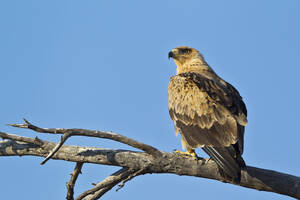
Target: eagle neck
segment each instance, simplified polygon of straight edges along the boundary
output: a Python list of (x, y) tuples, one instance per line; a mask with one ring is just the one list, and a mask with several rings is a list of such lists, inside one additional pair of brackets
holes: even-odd
[(194, 73), (198, 73), (202, 74), (204, 72), (208, 71), (212, 71), (212, 70), (206, 63), (202, 63), (199, 62), (195, 63), (186, 63), (182, 65), (178, 65), (177, 68), (177, 74), (192, 72)]

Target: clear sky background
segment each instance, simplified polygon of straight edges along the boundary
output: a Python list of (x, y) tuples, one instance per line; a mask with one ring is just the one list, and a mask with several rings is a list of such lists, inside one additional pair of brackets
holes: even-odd
[[(177, 46), (184, 45), (192, 46), (202, 52), (207, 61), (222, 78), (231, 83), (239, 90), (247, 106), (249, 124), (246, 129), (244, 159), (248, 165), (274, 170), (300, 176), (299, 120), (300, 104), (299, 84), (300, 62), (300, 0), (278, 1), (257, 0), (249, 1), (231, 0), (223, 1), (186, 0), (142, 1), (104, 0), (76, 1), (9, 0), (0, 2), (0, 76), (1, 101), (0, 130), (11, 133), (57, 141), (60, 137), (44, 135), (25, 130), (8, 127), (6, 123), (21, 123), (23, 117), (36, 124), (43, 127), (85, 128), (116, 132), (154, 146), (168, 152), (181, 148), (180, 138), (175, 136), (172, 122), (169, 117), (167, 106), (167, 88), (169, 77), (175, 74), (175, 63), (167, 58), (168, 51)], [(140, 176), (129, 182), (118, 192), (110, 191), (102, 198), (106, 200), (129, 199), (135, 200), (170, 199), (176, 200), (187, 199), (292, 199), (281, 195), (249, 189), (206, 179), (173, 175), (154, 174)], [(64, 199), (66, 194), (65, 184), (68, 180), (75, 164), (62, 161), (50, 160), (44, 167), (39, 164), (42, 158), (38, 157), (0, 157), (1, 175), (0, 187), (2, 199), (41, 199), (45, 200)], [(75, 189), (76, 195), (92, 187), (91, 183), (97, 182), (117, 170), (116, 167), (85, 164)], [(74, 137), (69, 140), (68, 144), (106, 148), (114, 148), (133, 149), (124, 145), (106, 140)], [(199, 150), (200, 156), (208, 157)]]

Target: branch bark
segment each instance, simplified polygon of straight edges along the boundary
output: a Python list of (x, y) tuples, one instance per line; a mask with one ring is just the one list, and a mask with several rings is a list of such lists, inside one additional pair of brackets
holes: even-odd
[[(62, 160), (80, 163), (91, 163), (107, 165), (119, 166), (123, 168), (97, 184), (93, 189), (86, 191), (84, 198), (80, 196), (76, 199), (98, 199), (106, 192), (113, 188), (117, 184), (121, 182), (125, 182), (138, 175), (150, 173), (167, 173), (213, 179), (219, 181), (226, 182), (218, 172), (217, 167), (214, 161), (201, 158), (197, 160), (193, 158), (175, 153), (171, 153), (160, 151), (153, 147), (136, 141), (118, 134), (81, 129), (45, 129), (37, 127), (33, 128), (26, 124), (12, 125), (21, 128), (28, 128), (38, 132), (60, 134), (64, 134), (67, 132), (71, 132), (77, 135), (110, 139), (133, 146), (146, 152), (142, 152), (84, 147), (63, 145), (59, 148), (57, 152), (53, 154), (52, 159)], [(285, 195), (300, 199), (300, 178), (295, 176), (270, 170), (247, 166), (247, 170), (242, 172), (241, 182), (238, 185), (245, 187), (263, 191), (267, 191)], [(58, 144), (36, 138), (31, 138), (0, 132), (0, 137), (7, 140), (0, 141), (0, 156), (24, 156), (29, 155), (34, 156), (47, 157)]]
[(106, 178), (102, 181), (96, 184), (94, 188), (91, 189), (84, 192), (78, 196), (75, 200), (83, 200), (81, 199), (88, 200), (97, 199), (101, 197), (104, 194), (111, 189), (116, 185), (125, 179), (129, 176), (134, 172), (134, 170), (127, 168), (123, 168)]
[(76, 181), (79, 175), (80, 173), (81, 175), (81, 171), (83, 164), (84, 163), (77, 162), (74, 170), (71, 175), (70, 181), (66, 184), (67, 190), (67, 195), (66, 200), (74, 200), (74, 189)]

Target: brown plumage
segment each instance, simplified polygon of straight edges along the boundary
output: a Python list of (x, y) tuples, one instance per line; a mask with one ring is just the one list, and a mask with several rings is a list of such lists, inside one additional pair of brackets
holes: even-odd
[(181, 134), (182, 145), (187, 148), (187, 153), (194, 154), (194, 148), (200, 147), (218, 164), (221, 174), (226, 178), (235, 182), (240, 182), (241, 169), (246, 166), (241, 156), (243, 152), (244, 128), (247, 123), (247, 112), (246, 107), (238, 91), (230, 84), (221, 79), (210, 67), (206, 62), (201, 54), (195, 49), (183, 46), (173, 49), (168, 56), (173, 58), (177, 66), (177, 74), (171, 78), (168, 89), (169, 101), (169, 110), (170, 116), (174, 123), (176, 132)]

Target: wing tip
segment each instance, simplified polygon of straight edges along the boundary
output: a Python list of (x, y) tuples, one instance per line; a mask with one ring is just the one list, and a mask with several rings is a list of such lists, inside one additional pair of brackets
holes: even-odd
[(228, 181), (238, 184), (241, 182), (241, 171), (246, 169), (246, 165), (242, 157), (240, 155), (236, 158), (234, 158), (226, 148), (221, 148), (209, 147), (205, 146), (207, 147), (203, 147), (203, 149), (216, 163), (218, 167), (220, 175)]

